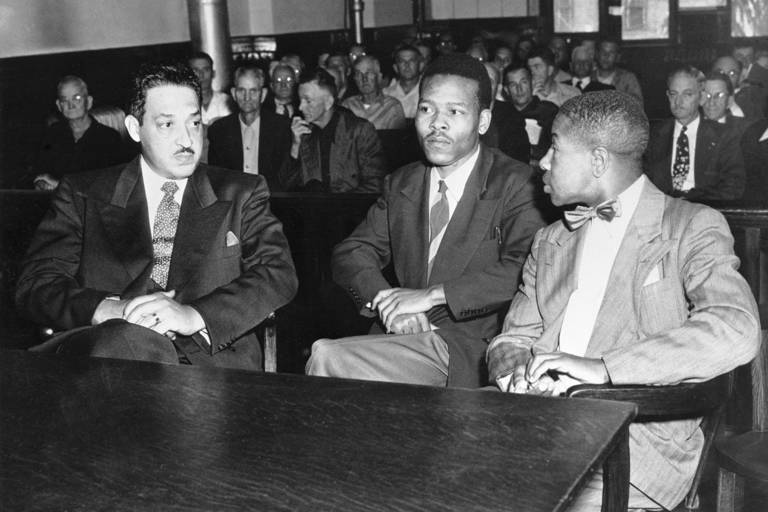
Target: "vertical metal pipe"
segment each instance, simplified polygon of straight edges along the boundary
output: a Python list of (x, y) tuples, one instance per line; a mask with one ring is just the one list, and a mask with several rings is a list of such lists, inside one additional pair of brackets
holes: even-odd
[(351, 9), (355, 42), (357, 44), (363, 44), (363, 16), (364, 4), (363, 0), (350, 0), (352, 5)]
[(231, 59), (231, 48), (227, 0), (187, 0), (191, 41), (194, 51), (204, 51), (212, 57), (215, 74), (212, 85), (213, 89), (219, 91), (228, 89), (230, 79)]

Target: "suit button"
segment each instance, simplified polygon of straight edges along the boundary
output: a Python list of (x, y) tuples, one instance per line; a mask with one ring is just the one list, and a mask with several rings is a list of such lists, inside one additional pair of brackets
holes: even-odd
[(224, 344), (219, 344), (217, 347), (218, 350), (221, 351), (228, 347)]

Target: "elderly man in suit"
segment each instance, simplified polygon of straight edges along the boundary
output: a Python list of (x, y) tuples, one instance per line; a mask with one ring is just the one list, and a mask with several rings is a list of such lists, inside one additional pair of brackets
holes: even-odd
[(231, 94), (239, 109), (238, 113), (231, 114), (216, 121), (209, 127), (207, 135), (209, 141), (208, 164), (253, 174), (259, 174), (265, 177), (270, 190), (279, 190), (278, 174), (289, 155), (292, 139), (290, 120), (271, 111), (262, 109), (262, 103), (266, 94), (266, 76), (263, 70), (253, 64), (238, 66), (234, 73), (234, 85), (231, 89)]
[[(759, 322), (757, 308), (749, 287), (737, 271), (738, 260), (733, 253), (733, 239), (723, 215), (708, 207), (663, 195), (642, 173), (641, 156), (648, 139), (648, 121), (638, 100), (626, 93), (602, 91), (572, 99), (562, 106), (553, 126), (553, 145), (541, 163), (546, 191), (556, 206), (578, 205), (557, 222), (538, 232), (523, 270), (523, 283), (510, 305), (502, 332), (490, 343), (487, 356), (490, 377), (503, 391), (549, 395), (562, 393), (572, 385), (581, 383), (646, 384), (660, 385), (711, 379), (753, 359), (759, 344)], [(630, 508), (672, 509), (686, 496), (704, 443), (698, 420), (671, 421), (630, 425)], [(568, 510), (600, 510), (601, 480), (598, 475)]]
[[(453, 54), (438, 58), (424, 70), (415, 125), (426, 160), (404, 166), (388, 178), (382, 197), (371, 207), (366, 218), (349, 237), (335, 248), (332, 263), (334, 280), (351, 295), (361, 314), (378, 317), (386, 334), (316, 341), (306, 368), (307, 374), (445, 386), (477, 387), (486, 382), (482, 359), (487, 344), (483, 338), (498, 331), (500, 310), (506, 306), (519, 282), (519, 273), (533, 233), (543, 224), (535, 203), (535, 191), (531, 168), (481, 144), (478, 137), (490, 126), (491, 85), (483, 64), (465, 54)], [(385, 278), (381, 270), (392, 262), (398, 286), (394, 287)]]
[(573, 49), (570, 64), (572, 72), (572, 78), (564, 82), (577, 88), (583, 93), (593, 92), (603, 90), (615, 90), (614, 86), (610, 84), (605, 84), (593, 78), (595, 63), (592, 53), (587, 46), (578, 46)]
[(743, 160), (739, 146), (739, 134), (728, 126), (702, 117), (699, 111), (702, 94), (699, 80), (700, 72), (693, 67), (685, 66), (671, 71), (667, 81), (667, 96), (673, 117), (653, 127), (645, 157), (645, 170), (652, 182), (665, 193), (684, 197), (691, 200), (739, 200), (744, 192), (745, 174)]
[(143, 68), (136, 77), (126, 126), (131, 137), (141, 144), (141, 155), (127, 165), (64, 178), (31, 244), (17, 287), (17, 305), (34, 322), (67, 331), (54, 340), (59, 353), (253, 369), (262, 368), (261, 350), (253, 330), (271, 311), (287, 303), (296, 293), (297, 279), (280, 222), (270, 213), (268, 190), (262, 177), (198, 164), (203, 140), (200, 85), (192, 70), (185, 66), (154, 65)]

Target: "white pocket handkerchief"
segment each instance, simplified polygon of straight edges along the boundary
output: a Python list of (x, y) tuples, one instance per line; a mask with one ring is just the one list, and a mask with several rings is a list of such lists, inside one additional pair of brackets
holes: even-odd
[(229, 247), (234, 246), (239, 244), (239, 240), (237, 237), (232, 231), (228, 231), (226, 235), (226, 246)]
[(643, 287), (645, 287), (655, 283), (660, 280), (660, 274), (659, 267), (657, 264), (648, 275), (643, 283)]

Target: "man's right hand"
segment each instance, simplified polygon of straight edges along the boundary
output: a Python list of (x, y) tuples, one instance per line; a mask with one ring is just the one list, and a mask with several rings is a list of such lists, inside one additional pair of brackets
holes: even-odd
[(306, 134), (310, 134), (312, 130), (310, 123), (299, 117), (293, 117), (291, 124), (291, 128), (293, 135), (293, 140), (290, 153), (292, 158), (298, 158), (298, 154), (302, 136)]
[(124, 310), (129, 302), (129, 300), (125, 300), (105, 298), (99, 304), (94, 312), (91, 321), (92, 325), (97, 325), (111, 319), (122, 319)]

